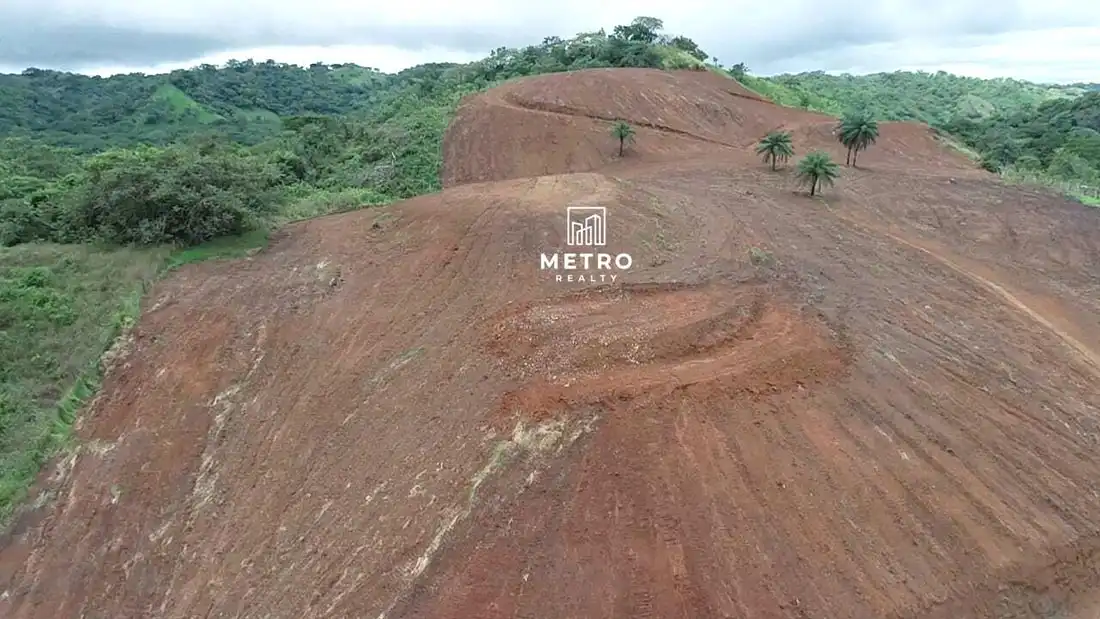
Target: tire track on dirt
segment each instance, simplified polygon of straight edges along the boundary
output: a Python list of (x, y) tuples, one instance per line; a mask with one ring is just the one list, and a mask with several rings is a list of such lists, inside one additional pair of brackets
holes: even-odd
[(925, 254), (957, 274), (987, 290), (1003, 300), (1007, 304), (1045, 328), (1061, 340), (1067, 346), (1074, 351), (1076, 357), (1090, 367), (1091, 372), (1100, 380), (1100, 354), (1090, 348), (1075, 338), (1044, 315), (1030, 307), (1002, 285), (964, 266), (958, 262), (919, 243), (898, 235), (879, 226), (860, 221), (855, 218), (831, 211), (836, 217), (856, 227), (887, 237), (901, 245)]
[[(1025, 443), (1022, 437), (1014, 437), (999, 426), (979, 423), (965, 423), (953, 426), (972, 446), (982, 446), (992, 433), (998, 437), (998, 444), (1015, 444), (1014, 455), (1010, 459), (1006, 453), (982, 449), (985, 456), (1001, 470), (1012, 470), (1012, 459), (1029, 461), (1034, 471), (1043, 471), (1038, 480), (1020, 478), (1015, 480), (1034, 492), (1054, 493), (1059, 500), (1053, 504), (1063, 522), (1068, 526), (1074, 526), (1075, 518), (1061, 509), (1061, 501), (1067, 500), (1063, 494), (1077, 491), (1072, 482), (1060, 470), (1045, 465), (1046, 461), (1055, 459), (1049, 451), (1037, 454), (1045, 445), (1044, 441), (1052, 441), (1058, 438), (1029, 423), (1031, 437), (1043, 436), (1043, 440)], [(1096, 376), (1100, 376), (1100, 355), (1024, 302), (1004, 286), (936, 250), (875, 225), (835, 213), (839, 218), (873, 233), (878, 233), (905, 247), (919, 251), (971, 282), (1000, 298), (1006, 305), (1055, 336)], [(1009, 493), (1000, 492), (1002, 481), (978, 473), (977, 478), (995, 496), (1016, 506), (1020, 505), (1016, 497)], [(930, 441), (944, 430), (928, 427), (911, 419)], [(956, 479), (944, 469), (940, 473), (967, 487), (981, 487)], [(926, 459), (929, 454), (914, 443), (910, 446)], [(970, 491), (964, 491), (968, 498), (975, 506), (979, 505)], [(1026, 525), (1041, 530), (1039, 523), (1031, 522)], [(1071, 451), (1073, 445), (1065, 444), (1063, 448)], [(966, 477), (975, 472), (965, 472)]]
[[(582, 112), (566, 106), (559, 106), (551, 104), (540, 104), (521, 100), (509, 93), (502, 96), (485, 97), (484, 101), (489, 104), (529, 113), (534, 113), (557, 117), (574, 118), (583, 118), (608, 122), (613, 122), (624, 120), (624, 118)], [(676, 129), (663, 125), (635, 119), (628, 121), (635, 125), (662, 133), (675, 135), (727, 148), (742, 148), (744, 144), (734, 144), (701, 136), (687, 131)]]

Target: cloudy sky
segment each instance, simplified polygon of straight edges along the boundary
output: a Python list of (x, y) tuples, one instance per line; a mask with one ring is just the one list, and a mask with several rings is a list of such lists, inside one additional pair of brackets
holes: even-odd
[(688, 35), (725, 65), (744, 61), (755, 74), (819, 70), (861, 73), (899, 69), (943, 70), (982, 77), (1006, 76), (1048, 82), (1100, 81), (1100, 0), (676, 0), (554, 0), (550, 2), (515, 0), (0, 0), (0, 71), (16, 72), (30, 66), (105, 75), (125, 71), (157, 72), (206, 62), (219, 64), (231, 58), (281, 61), (300, 64), (350, 62), (392, 71), (428, 61), (467, 61), (484, 56), (490, 49), (539, 43), (547, 35), (564, 36), (629, 22), (636, 15), (650, 15), (664, 19), (667, 33)]

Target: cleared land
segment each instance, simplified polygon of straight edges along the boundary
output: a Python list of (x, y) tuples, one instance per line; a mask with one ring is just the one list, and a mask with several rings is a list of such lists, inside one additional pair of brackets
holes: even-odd
[[(750, 147), (767, 129), (790, 128), (799, 154), (820, 146), (843, 160), (827, 117), (776, 107), (709, 73), (597, 70), (521, 80), (466, 101), (444, 141), (446, 191), (387, 207), (293, 224), (263, 253), (235, 263), (185, 266), (150, 292), (145, 313), (78, 428), (83, 447), (45, 475), (37, 489), (45, 507), (25, 513), (0, 550), (0, 617), (267, 617), (828, 618), (1091, 617), (1097, 612), (1100, 559), (1100, 213), (1045, 193), (1006, 186), (938, 143), (923, 126), (883, 124), (881, 140), (820, 200), (797, 194), (789, 171), (769, 172)], [(610, 253), (630, 252), (635, 264), (611, 286), (570, 285), (539, 269), (539, 253), (564, 250), (565, 206), (607, 206)], [(636, 145), (622, 161), (607, 131), (614, 117), (639, 125)]]

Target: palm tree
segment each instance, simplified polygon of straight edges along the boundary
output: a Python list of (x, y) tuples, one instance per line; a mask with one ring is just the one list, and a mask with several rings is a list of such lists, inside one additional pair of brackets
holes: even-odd
[(871, 116), (864, 112), (846, 114), (837, 125), (836, 133), (840, 142), (847, 147), (848, 151), (847, 165), (855, 166), (859, 151), (864, 150), (876, 141), (879, 131), (877, 123)]
[(623, 157), (624, 147), (627, 142), (633, 142), (634, 140), (635, 131), (630, 125), (623, 121), (618, 121), (612, 128), (612, 136), (619, 140), (619, 156)]
[(777, 161), (786, 162), (794, 153), (792, 142), (792, 137), (791, 132), (771, 131), (757, 144), (756, 153), (763, 156), (765, 163), (771, 163), (771, 167), (774, 172), (776, 168)]
[(879, 135), (879, 129), (876, 121), (868, 117), (863, 119), (852, 131), (854, 147), (852, 158), (852, 166), (856, 168), (856, 164), (858, 153), (862, 150), (866, 150), (868, 146), (874, 143), (877, 139)]
[(815, 151), (806, 155), (799, 163), (797, 169), (797, 177), (799, 181), (810, 186), (810, 196), (814, 196), (818, 187), (831, 186), (839, 175), (839, 166), (833, 162), (827, 153), (820, 151)]
[(836, 136), (839, 142), (847, 148), (846, 166), (851, 165), (851, 155), (854, 144), (848, 133), (848, 122), (851, 118), (846, 116), (839, 121), (833, 131), (834, 136)]

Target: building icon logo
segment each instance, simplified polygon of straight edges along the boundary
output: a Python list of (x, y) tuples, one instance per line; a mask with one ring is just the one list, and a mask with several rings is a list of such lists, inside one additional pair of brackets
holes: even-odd
[(607, 245), (607, 207), (576, 206), (566, 208), (566, 243), (571, 249), (550, 253), (542, 252), (539, 256), (539, 271), (552, 273), (554, 282), (586, 285), (615, 284), (619, 276), (631, 268), (634, 258), (628, 253), (611, 254), (600, 250)]
[(607, 230), (606, 207), (567, 207), (567, 246), (606, 246)]

